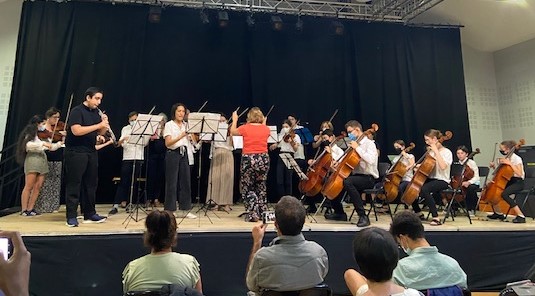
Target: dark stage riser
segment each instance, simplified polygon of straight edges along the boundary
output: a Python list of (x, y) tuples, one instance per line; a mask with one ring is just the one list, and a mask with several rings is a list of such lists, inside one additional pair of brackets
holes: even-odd
[[(138, 234), (118, 235), (24, 237), (25, 242), (32, 254), (31, 278), (30, 289), (33, 295), (122, 295), (121, 274), (125, 265), (130, 261), (147, 253), (142, 242), (142, 235)], [(535, 231), (522, 231), (520, 232), (428, 232), (427, 236), (431, 244), (437, 245), (440, 251), (457, 259), (467, 274), (470, 289), (474, 291), (497, 291), (503, 288), (506, 283), (522, 279), (535, 260)], [(244, 280), (245, 269), (251, 246), (251, 233), (190, 233), (179, 235), (177, 251), (194, 255), (201, 265), (202, 280), (205, 294), (211, 296), (224, 296), (245, 295), (246, 291)], [(351, 243), (355, 232), (305, 232), (306, 239), (317, 241), (327, 250), (329, 257), (329, 272), (326, 281), (338, 295), (347, 292), (343, 279), (343, 273), (346, 269), (355, 267), (351, 252)], [(274, 233), (264, 239), (264, 246), (272, 239)]]

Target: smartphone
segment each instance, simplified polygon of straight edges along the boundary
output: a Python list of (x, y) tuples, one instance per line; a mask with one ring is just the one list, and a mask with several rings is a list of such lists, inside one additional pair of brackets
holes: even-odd
[(0, 238), (0, 251), (3, 255), (4, 256), (4, 260), (8, 260), (8, 259), (11, 255), (10, 250), (9, 252), (10, 248), (11, 245), (8, 238)]
[(262, 214), (262, 220), (263, 224), (270, 224), (274, 223), (275, 219), (275, 213), (272, 211), (264, 211)]

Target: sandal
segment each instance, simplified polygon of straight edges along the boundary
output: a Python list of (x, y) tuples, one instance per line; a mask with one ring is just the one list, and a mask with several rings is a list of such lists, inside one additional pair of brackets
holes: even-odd
[(432, 221), (430, 223), (431, 226), (437, 226), (442, 225), (441, 221), (437, 219), (432, 219)]

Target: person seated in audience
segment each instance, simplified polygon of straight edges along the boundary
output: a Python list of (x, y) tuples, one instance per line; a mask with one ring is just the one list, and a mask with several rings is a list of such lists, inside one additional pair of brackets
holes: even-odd
[(177, 229), (176, 220), (172, 212), (155, 210), (146, 217), (146, 230), (144, 236), (144, 241), (146, 246), (151, 248), (151, 253), (128, 263), (123, 272), (123, 292), (146, 290), (159, 290), (163, 285), (172, 284), (178, 285), (185, 288), (193, 288), (202, 293), (202, 287), (199, 262), (192, 256), (187, 254), (182, 254), (172, 251), (172, 247), (176, 245), (177, 237)]
[(409, 288), (405, 288), (396, 284), (392, 280), (392, 273), (398, 262), (399, 253), (397, 244), (391, 235), (385, 230), (374, 227), (369, 227), (357, 233), (353, 241), (353, 254), (356, 262), (360, 269), (360, 273), (353, 269), (349, 269), (345, 272), (344, 277), (347, 286), (351, 292), (351, 295), (380, 295), (403, 296), (418, 296), (422, 295), (419, 291)]
[(0, 238), (6, 238), (10, 240), (13, 246), (13, 253), (9, 259), (5, 261), (4, 254), (0, 253), (0, 295), (13, 296), (25, 296), (29, 295), (29, 282), (31, 259), (31, 255), (26, 248), (22, 239), (18, 232), (4, 231), (0, 231)]
[(322, 283), (328, 272), (328, 257), (324, 248), (315, 242), (305, 240), (301, 231), (304, 224), (306, 214), (305, 209), (297, 198), (290, 196), (283, 196), (275, 206), (275, 220), (274, 224), (278, 235), (267, 247), (261, 247), (267, 224), (256, 225), (252, 230), (253, 245), (246, 271), (246, 279), (247, 287), (256, 295), (260, 295), (263, 290), (286, 291), (296, 291), (315, 287), (318, 284)]
[(463, 288), (467, 288), (467, 278), (466, 274), (455, 259), (443, 254), (439, 253), (436, 246), (431, 246), (425, 238), (424, 228), (418, 215), (409, 211), (402, 211), (395, 215), (391, 224), (390, 231), (401, 247), (408, 256), (400, 260), (393, 273), (393, 280), (397, 284), (419, 290), (423, 290), (456, 286)]

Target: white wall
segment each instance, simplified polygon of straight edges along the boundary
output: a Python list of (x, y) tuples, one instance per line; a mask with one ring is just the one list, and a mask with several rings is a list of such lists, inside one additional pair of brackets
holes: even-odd
[(16, 50), (20, 17), (22, 8), (22, 0), (0, 0), (0, 147), (3, 147), (4, 135), (8, 109), (13, 77)]
[(502, 134), (504, 139), (518, 140), (525, 137), (527, 145), (535, 145), (535, 39), (527, 41), (496, 52), (494, 54), (494, 60), (500, 108), (500, 114), (502, 125)]
[(479, 51), (465, 44), (462, 44), (463, 61), (465, 80), (468, 112), (471, 137), (471, 145), (472, 149), (481, 148), (481, 155), (476, 156), (475, 161), (483, 165), (491, 160), (494, 150), (495, 142), (502, 142), (502, 130), (500, 117), (499, 102), (495, 72), (494, 58), (492, 53)]

